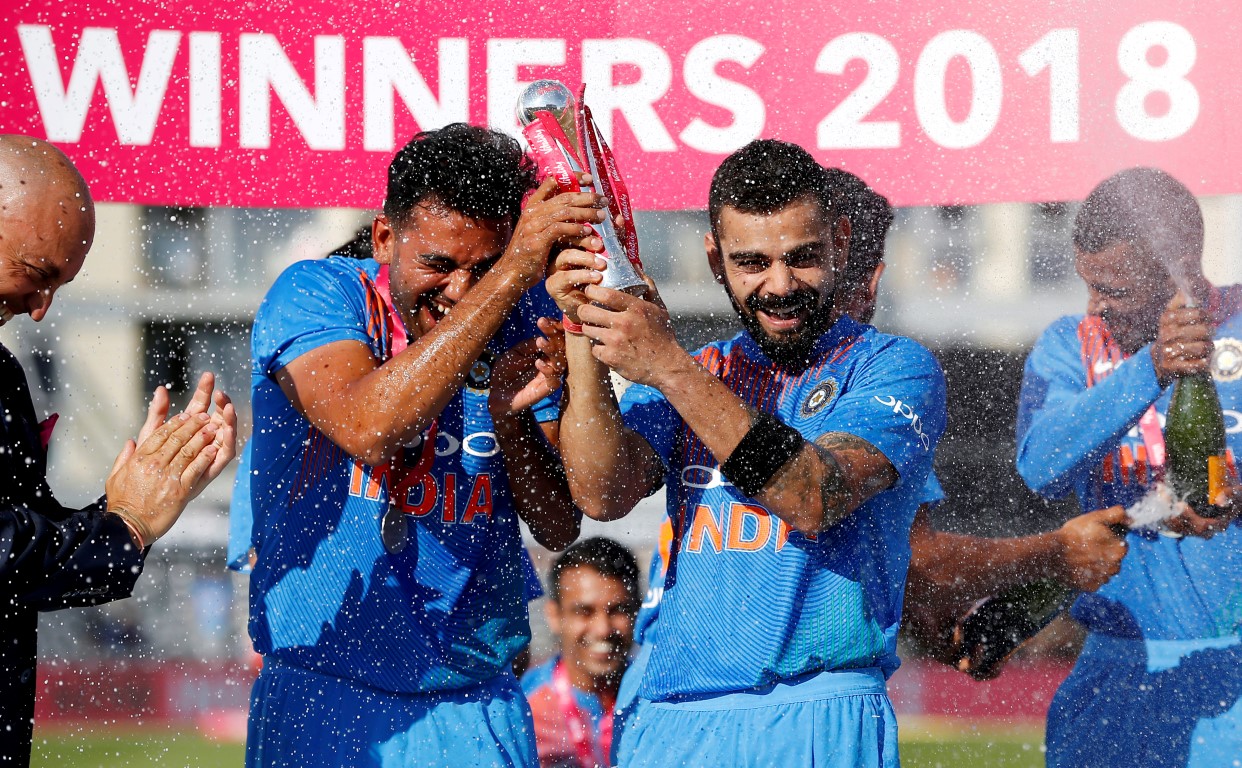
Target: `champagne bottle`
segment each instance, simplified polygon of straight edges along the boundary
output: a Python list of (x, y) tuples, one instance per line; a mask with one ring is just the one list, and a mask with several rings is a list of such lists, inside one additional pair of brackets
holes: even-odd
[(969, 660), (969, 666), (963, 670), (978, 681), (995, 677), (1015, 650), (1045, 627), (1072, 602), (1078, 592), (1054, 579), (1045, 579), (1009, 588), (999, 594), (979, 601), (958, 623), (954, 630), (955, 657), (960, 660)]
[(1210, 503), (1225, 485), (1226, 437), (1222, 411), (1218, 395), (1209, 373), (1181, 376), (1175, 380), (1166, 417), (1165, 438), (1170, 484), (1177, 496), (1185, 501), (1201, 516), (1212, 516), (1217, 509)]

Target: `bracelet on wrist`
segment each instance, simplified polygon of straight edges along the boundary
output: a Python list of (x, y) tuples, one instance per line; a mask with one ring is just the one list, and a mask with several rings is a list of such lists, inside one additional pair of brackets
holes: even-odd
[(578, 335), (582, 334), (583, 328), (582, 324), (569, 319), (567, 315), (563, 315), (562, 320), (562, 325), (565, 332)]
[(801, 434), (770, 414), (760, 412), (756, 417), (750, 429), (720, 468), (722, 473), (744, 496), (753, 497), (765, 487), (775, 474), (801, 451), (803, 442)]
[(127, 518), (121, 515), (116, 515), (120, 518), (127, 528), (137, 547), (140, 552), (146, 549), (147, 546), (144, 538), (136, 526)]

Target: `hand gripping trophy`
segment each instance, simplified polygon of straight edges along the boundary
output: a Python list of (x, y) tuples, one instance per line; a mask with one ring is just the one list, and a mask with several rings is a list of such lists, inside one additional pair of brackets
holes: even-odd
[[(601, 255), (607, 263), (601, 285), (641, 296), (648, 289), (643, 277), (629, 196), (610, 149), (600, 134), (582, 97), (584, 87), (577, 100), (565, 85), (558, 81), (544, 79), (530, 84), (518, 98), (517, 116), (542, 176), (554, 176), (561, 192), (581, 190), (576, 173), (590, 173), (595, 191), (608, 199), (610, 217), (594, 228), (605, 246)], [(624, 224), (622, 233), (618, 233), (615, 221), (619, 217)]]

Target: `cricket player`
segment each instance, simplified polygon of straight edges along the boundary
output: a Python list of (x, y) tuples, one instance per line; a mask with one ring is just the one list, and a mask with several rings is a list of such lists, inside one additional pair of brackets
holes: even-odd
[[(755, 765), (897, 766), (896, 725), (883, 681), (896, 666), (895, 642), (909, 551), (909, 531), (944, 423), (944, 383), (938, 364), (922, 346), (833, 315), (834, 280), (846, 262), (850, 229), (818, 163), (803, 149), (777, 140), (754, 141), (725, 160), (714, 176), (708, 203), (712, 227), (704, 241), (713, 273), (726, 290), (744, 328), (737, 336), (689, 355), (678, 346), (665, 311), (658, 304), (596, 285), (601, 261), (577, 249), (561, 253), (547, 287), (570, 321), (583, 327), (567, 337), (568, 372), (559, 443), (574, 499), (587, 515), (604, 520), (622, 517), (644, 496), (666, 483), (672, 538), (660, 614), (645, 638), (651, 648), (636, 707), (614, 751), (621, 766)], [(619, 405), (612, 396), (608, 367), (634, 382)]]
[(592, 193), (556, 194), (553, 180), (539, 187), (521, 207), (534, 182), (534, 167), (511, 138), (481, 128), (458, 124), (416, 135), (390, 163), (386, 201), (371, 230), (373, 259), (338, 256), (295, 264), (280, 276), (257, 313), (253, 334), (254, 437), (249, 476), (255, 561), (251, 582), (251, 637), (265, 664), (252, 693), (247, 759), (249, 766), (535, 766), (536, 759), (530, 711), (510, 668), (512, 657), (530, 640), (519, 517), (548, 548), (563, 549), (577, 536), (580, 520), (534, 409), (558, 384), (559, 375), (541, 356), (549, 341), (537, 338), (538, 309), (528, 290), (541, 281), (554, 245), (600, 246), (587, 227), (603, 219), (602, 200)]
[[(1164, 447), (1161, 425), (1175, 377), (1210, 371), (1224, 409), (1233, 486), (1212, 501), (1216, 509), (1185, 510), (1161, 532), (1131, 532), (1120, 573), (1101, 588), (1078, 599), (1071, 614), (1089, 630), (1086, 644), (1070, 677), (1061, 685), (1050, 708), (1047, 731), (1049, 766), (1232, 766), (1242, 757), (1242, 529), (1238, 522), (1237, 454), (1242, 448), (1242, 289), (1213, 287), (1202, 273), (1203, 219), (1197, 201), (1181, 183), (1157, 169), (1133, 168), (1109, 177), (1091, 192), (1077, 216), (1073, 232), (1077, 271), (1088, 287), (1087, 314), (1060, 318), (1043, 333), (1026, 362), (1018, 422), (1018, 470), (1033, 489), (1052, 498), (1074, 492), (1084, 509), (1133, 504), (1145, 494), (1159, 475)], [(1184, 287), (1199, 304), (1189, 308), (1178, 287)]]

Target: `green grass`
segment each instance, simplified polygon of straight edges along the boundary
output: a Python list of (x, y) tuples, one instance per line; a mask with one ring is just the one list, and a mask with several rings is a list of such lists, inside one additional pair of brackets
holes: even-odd
[(92, 731), (85, 727), (78, 733), (52, 730), (35, 733), (31, 765), (35, 768), (207, 768), (242, 766), (244, 758), (244, 748), (242, 744), (211, 741), (194, 731), (171, 732), (153, 729), (149, 731), (113, 730)]
[(1040, 738), (1011, 734), (980, 734), (952, 735), (933, 740), (902, 740), (900, 751), (903, 768), (1043, 768), (1045, 763)]
[[(77, 731), (44, 730), (36, 732), (32, 763), (35, 768), (224, 768), (243, 765), (243, 745), (211, 741), (192, 731), (169, 732), (155, 729), (139, 732), (128, 730), (83, 730)], [(1001, 729), (971, 732), (952, 727), (910, 728), (903, 731), (901, 750), (903, 768), (1040, 768), (1044, 765), (1040, 734), (1032, 729)]]

